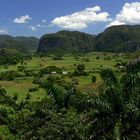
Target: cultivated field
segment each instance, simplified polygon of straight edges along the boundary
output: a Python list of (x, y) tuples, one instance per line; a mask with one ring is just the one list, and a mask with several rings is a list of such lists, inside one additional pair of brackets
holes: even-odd
[[(99, 73), (101, 69), (110, 68), (119, 76), (119, 72), (123, 71), (123, 66), (121, 66), (127, 62), (127, 55), (125, 54), (105, 53), (101, 53), (96, 52), (83, 55), (76, 56), (72, 55), (66, 55), (62, 57), (62, 60), (53, 60), (54, 56), (42, 57), (35, 57), (35, 56), (30, 60), (25, 60), (23, 64), (14, 65), (10, 66), (0, 66), (0, 73), (13, 70), (14, 71), (20, 71), (18, 72), (22, 75), (18, 77), (13, 80), (2, 80), (0, 81), (0, 85), (6, 89), (8, 95), (13, 96), (18, 93), (19, 100), (20, 100), (24, 99), (29, 91), (30, 88), (33, 88), (38, 87), (38, 91), (31, 92), (32, 101), (38, 100), (42, 98), (46, 95), (46, 91), (44, 89), (40, 88), (39, 85), (33, 83), (34, 76), (22, 76), (23, 73), (22, 70), (17, 69), (21, 66), (25, 68), (23, 69), (34, 71), (32, 72), (37, 73), (41, 70), (40, 69), (50, 66), (55, 66), (63, 69), (62, 70), (62, 71), (66, 71), (68, 73), (73, 73), (76, 68), (77, 64), (84, 64), (85, 66), (85, 71), (89, 74), (86, 76), (72, 76), (74, 77), (69, 76), (69, 74), (64, 75), (62, 74), (51, 74), (59, 77), (63, 77), (63, 79), (70, 82), (73, 78), (78, 81), (78, 89), (83, 91), (84, 90), (90, 90), (90, 89), (94, 90), (102, 83)], [(95, 75), (97, 79), (95, 83), (92, 83), (92, 76)], [(49, 76), (48, 74), (43, 76), (45, 78)]]

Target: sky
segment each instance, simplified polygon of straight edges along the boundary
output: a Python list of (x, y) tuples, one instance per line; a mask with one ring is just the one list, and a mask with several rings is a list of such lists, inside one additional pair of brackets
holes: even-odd
[(140, 0), (83, 0), (0, 0), (0, 34), (7, 34), (15, 36), (33, 36), (40, 37), (47, 33), (53, 33), (62, 30), (75, 30), (92, 34), (97, 34), (103, 31), (108, 27), (116, 25), (140, 25)]

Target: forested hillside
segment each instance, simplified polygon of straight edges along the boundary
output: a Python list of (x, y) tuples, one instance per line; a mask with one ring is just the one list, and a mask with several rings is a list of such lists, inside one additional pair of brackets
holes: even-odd
[(87, 34), (81, 32), (71, 31), (61, 31), (57, 33), (51, 34), (47, 34), (43, 36), (40, 40), (39, 47), (37, 52), (40, 53), (54, 53), (61, 52), (65, 53), (78, 52), (82, 52), (101, 51), (120, 52), (133, 52), (139, 49), (140, 47), (140, 27), (139, 25), (135, 26), (121, 25), (123, 26), (115, 26), (107, 28), (104, 32), (96, 36)]
[(34, 37), (15, 37), (7, 35), (0, 35), (0, 48), (6, 48), (15, 49), (21, 53), (24, 53), (27, 52), (25, 53), (34, 52), (37, 50), (39, 39)]
[(139, 49), (140, 49), (140, 27), (139, 25), (135, 26), (124, 25), (120, 26), (115, 26), (107, 28), (104, 32), (98, 35), (97, 36), (95, 40), (96, 42), (96, 50), (99, 51), (105, 51), (122, 52), (133, 52)]
[(80, 52), (89, 52), (93, 51), (95, 46), (94, 47), (95, 41), (94, 43), (95, 36), (80, 32), (76, 31), (62, 31), (52, 34), (47, 34), (43, 36), (40, 40), (38, 51), (38, 53), (58, 53), (63, 52), (67, 53)]

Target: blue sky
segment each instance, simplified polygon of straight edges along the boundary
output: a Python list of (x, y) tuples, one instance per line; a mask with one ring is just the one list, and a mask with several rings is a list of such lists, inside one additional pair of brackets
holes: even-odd
[(16, 36), (35, 36), (39, 37), (46, 33), (56, 32), (60, 30), (76, 30), (93, 34), (97, 34), (103, 31), (107, 26), (118, 25), (128, 24), (132, 25), (136, 24), (140, 24), (140, 0), (132, 1), (134, 0), (0, 0), (0, 34), (8, 34)]

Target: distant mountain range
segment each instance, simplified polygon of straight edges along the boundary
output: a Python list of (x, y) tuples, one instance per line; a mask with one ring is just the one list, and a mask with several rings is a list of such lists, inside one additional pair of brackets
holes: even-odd
[(5, 48), (15, 49), (20, 52), (23, 53), (32, 52), (36, 52), (36, 51), (38, 47), (39, 39), (35, 37), (21, 37), (23, 36), (15, 37), (7, 35), (0, 35), (0, 49)]
[(42, 37), (41, 38), (39, 44), (38, 52), (45, 53), (49, 52), (50, 53), (54, 52), (52, 53), (71, 52), (90, 52), (94, 50), (95, 42), (95, 36), (80, 32), (76, 31), (68, 31), (64, 30), (53, 34), (47, 34)]
[(113, 26), (108, 28), (102, 33), (96, 36), (95, 41), (95, 50), (100, 51), (105, 51), (122, 52), (133, 52), (139, 49), (140, 49), (140, 25), (131, 26), (127, 25), (124, 25), (120, 26)]
[(127, 25), (123, 25), (121, 26), (113, 26), (108, 28), (103, 32), (96, 36), (94, 35), (90, 35), (88, 34), (75, 31), (61, 31), (54, 34), (47, 34), (42, 37), (41, 38), (39, 44), (38, 53), (61, 52), (74, 52), (78, 51), (83, 52), (98, 51), (102, 51), (121, 52), (133, 52), (139, 49), (140, 49), (140, 25), (132, 26)]
[(92, 35), (76, 31), (68, 31), (66, 30), (51, 34), (46, 34), (42, 36), (40, 40), (38, 38), (32, 37), (14, 37), (6, 35), (0, 35), (0, 48), (13, 48), (19, 51), (20, 52), (34, 52), (46, 54), (47, 53), (59, 53), (57, 54), (64, 53), (70, 53), (83, 52), (100, 51), (121, 52), (133, 52), (140, 49), (140, 25), (131, 26), (129, 25), (122, 25), (120, 26), (113, 26), (108, 28), (103, 32), (97, 35)]

